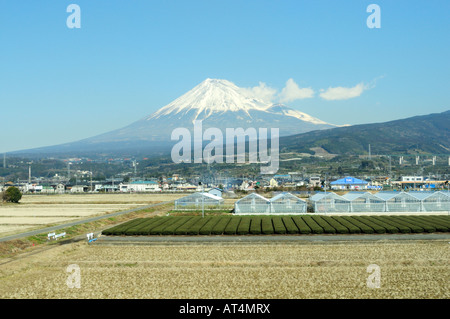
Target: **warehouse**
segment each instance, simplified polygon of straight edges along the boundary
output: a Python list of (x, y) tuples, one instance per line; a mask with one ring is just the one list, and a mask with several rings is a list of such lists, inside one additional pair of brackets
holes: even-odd
[(201, 193), (197, 192), (199, 193), (194, 193), (176, 200), (175, 201), (175, 210), (195, 209), (201, 209), (202, 207), (206, 209), (221, 209), (224, 203), (224, 199), (215, 195), (207, 193)]

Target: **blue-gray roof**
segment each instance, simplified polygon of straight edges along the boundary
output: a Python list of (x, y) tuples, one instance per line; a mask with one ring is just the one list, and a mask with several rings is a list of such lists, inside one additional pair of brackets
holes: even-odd
[(332, 185), (364, 185), (368, 184), (368, 182), (352, 177), (349, 176), (341, 179), (339, 179), (330, 183)]

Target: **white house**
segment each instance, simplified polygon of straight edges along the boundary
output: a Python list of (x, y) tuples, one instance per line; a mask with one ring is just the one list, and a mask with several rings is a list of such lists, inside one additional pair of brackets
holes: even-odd
[(133, 181), (135, 182), (127, 183), (121, 183), (119, 186), (119, 190), (122, 192), (156, 192), (161, 191), (161, 189), (158, 182), (152, 181)]

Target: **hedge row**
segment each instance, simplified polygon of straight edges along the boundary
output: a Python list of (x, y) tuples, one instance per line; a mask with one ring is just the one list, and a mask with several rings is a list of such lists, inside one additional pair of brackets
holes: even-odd
[(242, 235), (301, 234), (351, 234), (364, 233), (368, 234), (379, 233), (399, 233), (446, 232), (450, 231), (450, 217), (440, 215), (388, 216), (384, 215), (364, 216), (341, 216), (297, 215), (295, 216), (208, 216), (204, 218), (200, 216), (188, 216), (140, 218), (115, 226), (103, 231), (103, 235), (209, 235)]

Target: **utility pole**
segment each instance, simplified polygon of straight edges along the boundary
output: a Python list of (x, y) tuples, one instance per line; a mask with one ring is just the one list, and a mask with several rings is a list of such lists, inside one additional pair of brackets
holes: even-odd
[(369, 154), (368, 159), (371, 160), (371, 146), (369, 143)]

